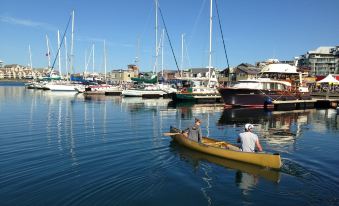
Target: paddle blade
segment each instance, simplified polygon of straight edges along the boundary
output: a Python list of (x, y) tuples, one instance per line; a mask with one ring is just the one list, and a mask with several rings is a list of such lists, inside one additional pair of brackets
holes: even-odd
[(173, 136), (179, 134), (181, 133), (175, 133), (167, 132), (162, 134), (165, 136)]

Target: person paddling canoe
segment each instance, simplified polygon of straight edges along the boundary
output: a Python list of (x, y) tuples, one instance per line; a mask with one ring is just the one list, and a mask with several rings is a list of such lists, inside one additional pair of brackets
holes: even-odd
[(197, 118), (195, 118), (195, 122), (194, 125), (186, 129), (183, 134), (191, 140), (195, 141), (200, 143), (202, 140), (202, 134), (200, 126), (201, 124), (201, 120)]
[(261, 152), (263, 151), (262, 148), (261, 144), (260, 144), (258, 136), (252, 132), (252, 131), (254, 127), (252, 124), (245, 124), (245, 132), (239, 134), (239, 136), (237, 140), (238, 143), (241, 143), (241, 147), (242, 151), (247, 152), (255, 152), (255, 147), (257, 147), (258, 151)]

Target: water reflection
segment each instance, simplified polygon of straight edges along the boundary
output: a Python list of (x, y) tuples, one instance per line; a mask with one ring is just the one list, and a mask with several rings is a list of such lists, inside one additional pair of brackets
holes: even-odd
[(129, 105), (137, 104), (141, 104), (146, 106), (153, 107), (160, 106), (165, 107), (167, 106), (170, 99), (162, 98), (158, 98), (154, 99), (150, 98), (134, 97), (125, 97), (123, 98), (122, 99), (122, 104)]
[(74, 92), (58, 92), (46, 91), (42, 91), (41, 95), (46, 101), (48, 106), (47, 111), (46, 133), (49, 145), (52, 146), (57, 145), (58, 149), (62, 155), (65, 152), (67, 152), (73, 165), (78, 165), (78, 159), (76, 149), (76, 136), (74, 132), (74, 124), (76, 124), (76, 120), (74, 117), (74, 103), (78, 100), (83, 98), (83, 96)]
[(177, 103), (172, 101), (168, 103), (168, 107), (176, 109), (179, 113), (180, 111), (180, 117), (183, 119), (191, 119), (197, 116), (203, 116), (207, 114), (211, 114), (224, 111), (223, 110), (223, 106), (219, 104), (197, 104), (189, 102), (179, 102)]
[(297, 139), (301, 136), (303, 127), (308, 124), (308, 119), (310, 115), (313, 110), (308, 110), (282, 111), (271, 111), (260, 109), (252, 109), (242, 108), (240, 109), (230, 109), (224, 110), (218, 122), (218, 126), (230, 126), (230, 125), (242, 128), (244, 124), (251, 123), (255, 125), (255, 132), (263, 138), (265, 138), (266, 143), (270, 145), (277, 145), (284, 146), (293, 145)]
[(176, 103), (172, 101), (168, 103), (168, 108), (173, 109), (176, 113), (176, 120), (177, 118), (178, 122), (176, 125), (180, 128), (185, 128), (192, 124), (193, 124), (194, 118), (198, 118), (202, 120), (203, 123), (201, 127), (202, 127), (205, 136), (210, 136), (211, 130), (215, 125), (213, 120), (212, 122), (211, 119), (214, 119), (219, 116), (219, 113), (223, 111), (223, 105), (219, 104), (198, 104), (187, 102), (182, 102)]

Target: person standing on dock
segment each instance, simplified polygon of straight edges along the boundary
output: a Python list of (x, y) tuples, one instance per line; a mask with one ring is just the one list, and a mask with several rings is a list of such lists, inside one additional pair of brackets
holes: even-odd
[(255, 152), (255, 147), (257, 147), (258, 151), (261, 152), (263, 151), (262, 148), (261, 144), (260, 144), (258, 136), (252, 132), (252, 131), (254, 127), (252, 124), (245, 124), (245, 132), (239, 134), (238, 140), (237, 138), (238, 143), (241, 143), (241, 147), (242, 151), (247, 152)]
[(184, 134), (187, 135), (190, 140), (195, 141), (200, 143), (202, 140), (202, 134), (200, 126), (201, 124), (201, 120), (197, 118), (195, 118), (195, 122), (194, 125), (185, 130)]

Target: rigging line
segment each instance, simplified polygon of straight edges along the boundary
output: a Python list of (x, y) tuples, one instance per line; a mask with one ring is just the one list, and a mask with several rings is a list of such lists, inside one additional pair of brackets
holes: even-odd
[(158, 6), (158, 10), (159, 9), (162, 21), (163, 22), (166, 33), (167, 38), (169, 41), (170, 46), (171, 48), (172, 54), (174, 58), (178, 72), (181, 78), (180, 70), (177, 62), (176, 56), (175, 56), (171, 41), (169, 36), (165, 22), (163, 16), (160, 6)]
[[(199, 12), (197, 16), (193, 25), (193, 27), (188, 36), (189, 37), (195, 36), (198, 24), (200, 20), (200, 18), (202, 14), (205, 7), (206, 1), (208, 0), (203, 0), (200, 6)], [(188, 38), (187, 37), (188, 41), (188, 46), (192, 45), (191, 44), (191, 42), (192, 38), (191, 40)]]
[(218, 18), (219, 26), (221, 33), (223, 45), (226, 58), (228, 67), (229, 70), (229, 67), (230, 69), (229, 62), (226, 49), (224, 38), (223, 31), (221, 26), (221, 22), (218, 9), (217, 0), (215, 0), (216, 9)]
[(72, 14), (69, 19), (65, 30), (61, 41), (60, 45), (58, 45), (58, 48), (57, 53), (52, 65), (51, 69), (53, 70), (54, 68), (55, 63), (58, 55), (59, 55), (60, 51), (60, 49), (64, 41), (65, 37), (67, 31), (72, 18)]

